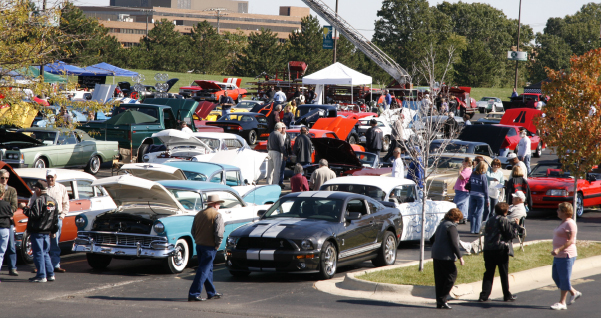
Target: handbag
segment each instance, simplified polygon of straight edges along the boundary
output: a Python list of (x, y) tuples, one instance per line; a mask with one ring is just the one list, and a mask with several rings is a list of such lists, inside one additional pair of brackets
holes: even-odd
[(469, 180), (464, 187), (466, 190), (467, 191), (469, 192), (471, 189), (471, 185), (470, 178)]

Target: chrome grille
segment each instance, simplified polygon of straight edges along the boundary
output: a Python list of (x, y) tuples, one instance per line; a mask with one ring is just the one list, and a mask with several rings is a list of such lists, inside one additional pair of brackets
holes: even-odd
[(123, 234), (117, 234), (95, 233), (88, 233), (89, 237), (94, 239), (94, 243), (101, 245), (105, 245), (128, 246), (135, 247), (138, 241), (142, 247), (150, 247), (151, 242), (159, 239), (163, 241), (163, 238), (148, 236), (131, 235)]

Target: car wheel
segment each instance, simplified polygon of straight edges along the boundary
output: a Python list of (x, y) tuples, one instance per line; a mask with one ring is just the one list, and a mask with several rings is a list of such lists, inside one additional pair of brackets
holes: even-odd
[(31, 244), (31, 240), (30, 236), (28, 232), (24, 232), (23, 235), (22, 239), (22, 243), (19, 255), (21, 259), (21, 261), (25, 264), (32, 264), (33, 262), (33, 254)]
[(248, 277), (250, 274), (250, 272), (248, 271), (229, 271), (232, 276), (237, 277)]
[(584, 212), (584, 209), (583, 194), (578, 192), (575, 207), (575, 212), (578, 218), (582, 216)]
[(377, 257), (372, 260), (373, 265), (378, 266), (393, 265), (396, 259), (397, 245), (397, 241), (393, 233), (387, 231), (384, 235), (382, 244)]
[(137, 155), (136, 162), (141, 163), (143, 162), (143, 157), (149, 147), (149, 144), (143, 144), (139, 147)]
[(541, 157), (542, 153), (542, 147), (541, 142), (540, 142), (537, 147), (535, 152), (534, 157), (539, 158)]
[(358, 140), (359, 140), (358, 136), (356, 134), (352, 133), (353, 134), (350, 134), (347, 140), (348, 143), (351, 144), (358, 144)]
[(319, 275), (321, 279), (331, 279), (335, 275), (337, 267), (337, 251), (334, 245), (330, 242), (326, 241), (323, 246), (320, 255), (320, 270)]
[(480, 113), (484, 114), (485, 112), (485, 108), (483, 107), (479, 107), (479, 113)]
[(86, 256), (88, 264), (94, 269), (97, 270), (101, 270), (106, 268), (111, 263), (112, 259), (112, 257), (107, 255), (101, 255), (89, 253), (87, 253)]
[(86, 167), (85, 166), (85, 171), (93, 175), (97, 174), (100, 169), (101, 164), (101, 160), (99, 156), (98, 155), (94, 155), (89, 161)]
[(247, 133), (247, 137), (246, 139), (249, 145), (255, 145), (255, 144), (257, 141), (257, 133), (255, 130), (251, 130)]
[(168, 273), (177, 274), (182, 272), (188, 264), (189, 260), (189, 251), (190, 251), (188, 243), (186, 240), (181, 238), (177, 240), (175, 246), (174, 255), (170, 257), (166, 260), (166, 269)]
[(34, 161), (33, 166), (35, 168), (45, 168), (47, 167), (46, 160), (45, 162), (44, 158), (39, 158)]
[(383, 146), (382, 152), (388, 152), (391, 144), (391, 136), (388, 135), (384, 137)]

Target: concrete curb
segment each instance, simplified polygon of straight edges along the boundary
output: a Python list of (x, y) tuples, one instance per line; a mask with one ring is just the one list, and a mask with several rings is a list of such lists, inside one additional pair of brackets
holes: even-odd
[[(404, 303), (434, 304), (435, 286), (399, 285), (398, 284), (376, 283), (356, 278), (357, 276), (373, 272), (415, 265), (420, 263), (416, 261), (401, 265), (386, 266), (368, 270), (346, 274), (344, 278), (339, 278), (316, 282), (313, 286), (319, 290), (328, 293), (343, 296)], [(508, 275), (512, 293), (517, 293), (540, 288), (554, 283), (551, 277), (551, 265), (549, 265), (514, 273)], [(576, 260), (573, 267), (572, 280), (602, 273), (602, 258), (597, 256)], [(449, 294), (456, 299), (463, 301), (474, 301), (478, 299), (481, 289), (482, 281), (472, 283), (456, 285)], [(492, 288), (491, 299), (502, 298), (503, 294), (497, 279)], [(529, 245), (541, 242), (551, 242), (551, 240), (528, 241), (523, 245)], [(515, 247), (520, 246), (515, 243)], [(428, 262), (433, 260), (424, 260)]]

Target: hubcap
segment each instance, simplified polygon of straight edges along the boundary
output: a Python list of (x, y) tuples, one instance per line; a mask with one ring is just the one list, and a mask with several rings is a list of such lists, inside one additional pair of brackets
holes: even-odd
[(35, 166), (37, 168), (45, 168), (45, 162), (42, 160), (37, 160)]
[(387, 264), (392, 264), (395, 260), (396, 256), (395, 251), (395, 240), (392, 236), (388, 236), (388, 237), (385, 243), (385, 249), (384, 253), (385, 259)]
[(576, 205), (577, 215), (580, 216), (583, 214), (583, 209), (584, 211), (583, 204), (583, 200), (581, 196), (579, 195), (577, 198)]
[(95, 172), (99, 170), (100, 164), (100, 159), (96, 156), (92, 158), (91, 167), (92, 168), (91, 170)]
[(336, 251), (333, 246), (329, 246), (326, 250), (323, 257), (323, 263), (325, 272), (329, 275), (333, 275), (336, 271)]
[(28, 256), (32, 256), (33, 254), (31, 246), (31, 240), (29, 236), (28, 236), (26, 241), (25, 244), (25, 249), (26, 253)]
[(175, 250), (175, 254), (173, 258), (174, 264), (174, 265), (178, 266), (182, 266), (184, 261), (184, 257), (182, 251), (182, 246), (180, 245), (178, 245)]

